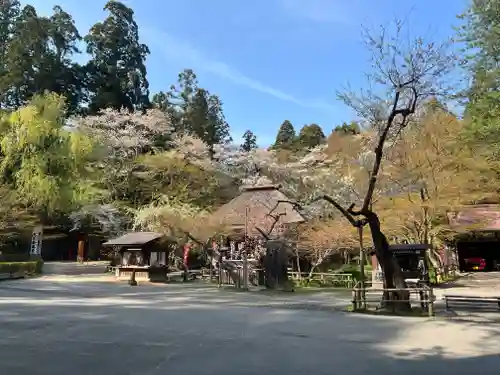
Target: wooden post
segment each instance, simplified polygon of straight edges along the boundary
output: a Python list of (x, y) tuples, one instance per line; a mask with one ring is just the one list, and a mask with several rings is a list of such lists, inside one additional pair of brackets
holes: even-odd
[(220, 288), (222, 285), (222, 253), (219, 249), (219, 256), (218, 277), (218, 287)]
[(213, 280), (213, 258), (214, 244), (212, 246), (212, 251), (210, 252), (209, 259), (209, 280), (211, 284)]
[(132, 286), (136, 286), (138, 285), (136, 279), (135, 274), (136, 270), (137, 269), (133, 268), (131, 276), (129, 281), (129, 285)]
[(365, 281), (365, 255), (363, 245), (363, 227), (359, 225), (358, 230), (360, 249), (359, 260), (360, 258), (360, 275), (361, 279), (360, 282), (361, 294), (360, 292), (361, 302), (362, 308), (366, 308), (366, 304)]
[(77, 259), (78, 262), (83, 263), (84, 261), (85, 240), (83, 234), (79, 234), (78, 237)]
[(249, 278), (248, 271), (248, 259), (247, 255), (248, 245), (248, 215), (249, 207), (245, 207), (245, 231), (244, 244), (242, 253), (243, 267), (243, 289), (248, 292), (248, 276)]
[(430, 317), (434, 316), (434, 295), (433, 290), (431, 287), (428, 294), (428, 303), (427, 301), (428, 307), (428, 312)]
[(248, 289), (248, 262), (247, 253), (246, 249), (242, 252), (243, 264), (243, 289), (247, 291), (248, 291), (249, 287)]

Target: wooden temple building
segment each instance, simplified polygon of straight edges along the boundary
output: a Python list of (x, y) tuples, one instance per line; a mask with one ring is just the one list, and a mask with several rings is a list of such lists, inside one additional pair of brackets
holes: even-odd
[[(245, 284), (249, 281), (255, 285), (264, 285), (268, 288), (276, 288), (287, 287), (287, 268), (290, 254), (280, 239), (288, 230), (304, 222), (305, 218), (298, 212), (283, 192), (280, 191), (280, 186), (272, 185), (258, 185), (241, 188), (242, 193), (214, 213), (215, 218), (226, 230), (227, 235), (212, 246), (213, 250), (217, 249), (222, 250), (218, 253), (217, 266), (228, 272), (236, 283)], [(249, 271), (248, 280), (245, 275), (245, 260)], [(251, 281), (250, 275), (255, 275), (257, 280)], [(243, 270), (243, 277), (237, 270)]]
[(214, 215), (218, 222), (227, 229), (228, 235), (225, 239), (223, 246), (227, 246), (232, 249), (234, 254), (246, 239), (264, 239), (263, 232), (271, 238), (278, 238), (289, 229), (301, 223), (305, 222), (305, 218), (296, 210), (293, 204), (289, 203), (289, 199), (281, 190), (279, 185), (258, 185), (256, 186), (247, 186), (241, 188), (241, 194), (217, 210)]
[(115, 268), (115, 274), (118, 280), (129, 280), (134, 270), (136, 279), (156, 281), (160, 278), (166, 277), (168, 267), (168, 255), (169, 249), (163, 241), (164, 235), (160, 233), (152, 232), (130, 232), (118, 237), (110, 240), (102, 244), (102, 246), (115, 248), (117, 256), (117, 264)]

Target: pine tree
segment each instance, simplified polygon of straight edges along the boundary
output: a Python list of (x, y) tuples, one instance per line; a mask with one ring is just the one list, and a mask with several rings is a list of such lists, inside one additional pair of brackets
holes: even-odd
[(139, 42), (139, 31), (138, 26), (134, 19), (134, 11), (118, 1), (108, 1), (104, 8), (110, 15), (102, 22), (96, 23), (84, 39), (87, 44), (87, 52), (91, 57), (88, 64), (90, 100), (89, 109), (93, 113), (108, 107), (118, 109), (126, 108), (131, 111), (144, 109), (149, 107), (149, 84), (146, 77), (145, 59), (150, 52), (148, 46)]
[(278, 131), (274, 145), (272, 146), (274, 149), (278, 149), (289, 148), (293, 146), (296, 140), (296, 133), (294, 128), (290, 121), (285, 120), (280, 127)]
[(465, 22), (458, 30), (459, 39), (465, 43), (468, 54), (465, 59), (465, 65), (471, 75), (472, 83), (464, 95), (467, 100), (466, 114), (470, 119), (466, 132), (469, 139), (478, 150), (491, 153), (497, 159), (500, 145), (500, 88), (500, 46), (500, 0), (472, 0), (467, 11), (458, 17)]
[(244, 152), (249, 152), (252, 150), (257, 148), (257, 139), (255, 135), (252, 131), (248, 130), (246, 130), (242, 137), (243, 141), (243, 142), (240, 146), (240, 150)]
[(301, 147), (309, 148), (313, 148), (325, 142), (325, 136), (320, 126), (316, 124), (311, 124), (309, 125), (304, 125), (300, 131), (298, 137), (298, 141)]
[(481, 98), (483, 94), (500, 90), (500, 67), (498, 63), (500, 59), (500, 0), (471, 0), (469, 7), (464, 13), (458, 16), (464, 23), (458, 30), (459, 39), (464, 42), (469, 53), (466, 57), (465, 62), (472, 75), (473, 82), (467, 94), (469, 100), (473, 102), (477, 98)]
[(184, 119), (185, 130), (203, 140), (209, 147), (213, 156), (213, 146), (217, 144), (230, 142), (231, 140), (229, 125), (225, 119), (220, 99), (216, 95), (210, 94), (206, 89), (197, 88), (187, 109), (182, 115)]

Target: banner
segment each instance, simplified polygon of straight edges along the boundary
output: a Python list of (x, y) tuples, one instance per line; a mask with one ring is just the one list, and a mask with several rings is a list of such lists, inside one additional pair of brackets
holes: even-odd
[(185, 244), (184, 246), (183, 259), (183, 263), (185, 267), (188, 267), (188, 262), (189, 254), (191, 246), (191, 244)]
[(33, 230), (32, 234), (32, 238), (30, 250), (30, 255), (41, 256), (42, 245), (43, 231), (43, 227), (41, 226), (36, 226)]

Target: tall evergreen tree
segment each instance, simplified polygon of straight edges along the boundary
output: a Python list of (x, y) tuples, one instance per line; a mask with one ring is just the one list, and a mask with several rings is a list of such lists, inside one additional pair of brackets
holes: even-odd
[(26, 103), (34, 95), (44, 90), (43, 83), (46, 79), (41, 79), (46, 68), (47, 56), (49, 50), (48, 46), (49, 32), (49, 20), (38, 16), (34, 6), (28, 5), (23, 8), (14, 22), (12, 33), (12, 37), (9, 43), (6, 47), (6, 54), (4, 62), (5, 73), (2, 78), (2, 92), (4, 107), (11, 108), (17, 108)]
[(195, 135), (204, 141), (212, 150), (213, 146), (217, 144), (231, 142), (231, 137), (229, 131), (229, 125), (226, 120), (222, 108), (222, 104), (219, 98), (215, 95), (211, 94), (205, 89), (197, 88), (193, 97), (192, 102), (187, 109), (187, 112), (183, 115), (186, 120), (187, 131)]
[(243, 141), (243, 142), (240, 146), (240, 150), (244, 152), (249, 152), (252, 150), (257, 148), (257, 139), (255, 135), (252, 131), (248, 130), (246, 130), (242, 137)]
[(0, 2), (0, 109), (8, 106), (9, 97), (12, 93), (12, 88), (10, 80), (10, 69), (8, 55), (11, 52), (9, 47), (13, 39), (17, 20), (20, 13), (20, 3), (16, 0), (5, 0)]
[(108, 107), (119, 109), (126, 108), (131, 111), (144, 109), (149, 107), (149, 85), (146, 75), (145, 59), (150, 52), (148, 47), (144, 44), (140, 43), (138, 26), (134, 19), (134, 11), (119, 1), (108, 1), (104, 8), (110, 15), (102, 22), (96, 23), (84, 39), (87, 44), (87, 52), (91, 57), (88, 66), (90, 99), (89, 108), (92, 113)]
[(465, 65), (470, 73), (472, 82), (465, 95), (467, 100), (466, 113), (470, 119), (467, 129), (469, 138), (477, 148), (491, 153), (497, 159), (499, 158), (500, 142), (500, 34), (500, 0), (471, 0), (468, 10), (459, 16), (464, 22), (458, 30), (458, 35), (461, 41), (465, 43), (468, 54), (465, 57)]
[(309, 125), (304, 125), (299, 133), (298, 140), (300, 146), (307, 148), (313, 148), (325, 142), (325, 136), (322, 129), (319, 125), (315, 124), (311, 124)]
[(58, 6), (54, 7), (54, 12), (50, 18), (38, 16), (34, 7), (28, 5), (20, 11), (17, 2), (2, 2), (2, 17), (5, 22), (2, 26), (0, 36), (4, 42), (1, 48), (2, 57), (2, 73), (0, 77), (0, 99), (4, 107), (17, 108), (25, 103), (37, 94), (41, 94), (47, 91), (56, 93), (65, 96), (67, 103), (67, 109), (70, 113), (76, 111), (80, 103), (83, 90), (83, 76), (82, 68), (71, 60), (72, 55), (79, 52), (76, 45), (81, 38), (71, 16)]
[(458, 16), (464, 22), (458, 30), (458, 35), (460, 40), (465, 43), (468, 54), (465, 59), (466, 66), (472, 74), (472, 86), (468, 93), (469, 100), (473, 102), (477, 98), (481, 98), (483, 94), (500, 90), (500, 0), (471, 0), (468, 9), (462, 14)]
[(175, 122), (174, 124), (177, 132), (187, 132), (194, 127), (190, 120), (190, 109), (193, 103), (195, 94), (199, 88), (197, 77), (192, 69), (185, 69), (178, 74), (177, 85), (172, 86), (170, 91), (166, 94), (173, 106), (171, 110)]
[(288, 148), (292, 147), (296, 140), (296, 133), (294, 128), (290, 121), (285, 120), (279, 128), (273, 148), (277, 149), (282, 148)]
[(66, 12), (59, 6), (54, 6), (52, 15), (49, 19), (49, 42), (51, 46), (51, 52), (48, 58), (45, 71), (47, 80), (50, 84), (45, 84), (44, 91), (50, 91), (64, 96), (66, 100), (66, 112), (70, 114), (78, 111), (80, 105), (84, 98), (84, 90), (86, 85), (84, 68), (79, 64), (72, 61), (73, 55), (81, 53), (77, 45), (82, 39), (71, 15)]

